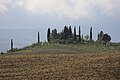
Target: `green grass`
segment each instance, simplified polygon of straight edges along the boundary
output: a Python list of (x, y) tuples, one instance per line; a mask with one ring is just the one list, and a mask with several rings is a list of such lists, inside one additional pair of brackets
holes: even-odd
[[(71, 49), (69, 48), (80, 50), (82, 52), (97, 53), (101, 53), (106, 52), (110, 53), (111, 52), (119, 52), (120, 50), (120, 49), (117, 49), (116, 47), (112, 46), (108, 46), (100, 44), (76, 44), (78, 45), (70, 44), (56, 44), (58, 43), (52, 44), (48, 43), (44, 45), (35, 45), (34, 43), (34, 47), (32, 44), (32, 46), (28, 46), (28, 48), (18, 51), (21, 52), (33, 52), (37, 50), (48, 49), (57, 49), (55, 48), (60, 49), (58, 48), (63, 49), (63, 48), (66, 49)], [(119, 48), (119, 46), (117, 47)]]
[(95, 53), (100, 52), (111, 52), (112, 50), (112, 52), (116, 51), (115, 48), (114, 48), (110, 46), (100, 45), (90, 44), (88, 45), (81, 45), (79, 48), (83, 50), (85, 50), (89, 52), (95, 52), (93, 53), (97, 52)]

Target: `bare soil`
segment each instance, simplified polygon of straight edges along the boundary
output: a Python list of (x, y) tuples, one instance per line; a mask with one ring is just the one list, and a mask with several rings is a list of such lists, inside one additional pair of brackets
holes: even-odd
[(44, 50), (39, 50), (32, 52), (26, 52), (12, 53), (8, 54), (0, 55), (0, 80), (119, 80), (120, 78), (120, 54), (119, 52), (115, 53), (89, 53), (85, 54), (79, 50), (71, 49), (42, 49)]

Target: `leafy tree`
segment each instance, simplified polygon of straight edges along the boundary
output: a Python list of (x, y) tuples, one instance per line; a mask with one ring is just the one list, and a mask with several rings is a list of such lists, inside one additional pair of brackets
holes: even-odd
[(61, 34), (61, 40), (63, 40), (64, 38), (65, 41), (68, 40), (69, 34), (69, 30), (67, 26), (66, 25), (60, 34)]
[(74, 40), (72, 36), (71, 38), (68, 39), (68, 43), (73, 43)]
[(83, 33), (82, 35), (82, 39), (81, 40), (83, 44), (84, 42)]
[(62, 37), (62, 32), (58, 33), (57, 32), (58, 39), (61, 40), (62, 40), (63, 36)]
[(38, 45), (40, 42), (39, 31), (38, 32)]
[(87, 36), (84, 36), (86, 42), (87, 41), (89, 40), (89, 35), (85, 35)]
[(101, 43), (105, 43), (105, 44), (111, 40), (111, 36), (107, 34), (104, 34), (102, 30), (99, 35), (99, 32), (98, 35), (98, 41)]
[(74, 27), (74, 41), (76, 41), (77, 40), (76, 35), (76, 27)]
[(47, 35), (47, 39), (49, 43), (50, 41), (50, 28), (48, 28)]
[(79, 25), (79, 42), (81, 42), (81, 30)]
[(110, 35), (106, 34), (105, 33), (102, 39), (104, 42), (105, 40), (105, 43), (109, 42), (111, 39)]
[(55, 28), (53, 31), (52, 29), (51, 37), (52, 35), (52, 40), (56, 40), (58, 38), (57, 31)]
[(92, 40), (92, 26), (90, 29), (90, 40)]

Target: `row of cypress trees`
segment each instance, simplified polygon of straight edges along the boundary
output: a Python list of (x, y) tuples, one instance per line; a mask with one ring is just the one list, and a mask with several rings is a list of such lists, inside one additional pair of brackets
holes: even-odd
[[(48, 42), (52, 42), (65, 43), (83, 43), (84, 42), (83, 33), (81, 36), (81, 28), (79, 25), (79, 34), (76, 33), (76, 26), (74, 26), (74, 32), (72, 32), (72, 30), (71, 26), (67, 27), (69, 26), (65, 26), (63, 30), (61, 30), (63, 31), (58, 33), (56, 29), (51, 30), (49, 27), (47, 33), (47, 38)], [(92, 26), (90, 29), (90, 37), (89, 41), (93, 41), (92, 38)]]
[[(82, 33), (81, 35), (81, 28), (79, 25), (79, 34), (76, 34), (76, 26), (74, 26), (74, 32), (72, 32), (72, 30), (71, 26), (67, 27), (66, 25), (63, 30), (61, 31), (63, 32), (59, 32), (58, 34), (57, 29), (50, 30), (52, 29), (48, 28), (47, 33), (47, 38), (48, 42), (52, 42), (63, 43), (76, 43), (74, 44), (79, 43), (84, 43), (85, 41), (83, 37), (84, 37)], [(110, 35), (102, 33), (104, 32), (102, 30), (99, 34), (98, 32), (98, 40), (97, 41), (101, 43), (101, 42), (105, 42), (106, 43), (110, 41), (111, 39)], [(93, 37), (92, 39), (93, 35), (92, 31), (93, 33), (92, 28), (92, 26), (90, 29), (90, 35), (89, 36), (90, 38), (88, 42), (93, 42)], [(12, 51), (13, 53), (14, 48), (13, 43), (13, 39), (11, 39), (11, 47), (10, 51)], [(40, 44), (40, 39), (39, 30), (38, 32), (38, 39), (37, 43)]]

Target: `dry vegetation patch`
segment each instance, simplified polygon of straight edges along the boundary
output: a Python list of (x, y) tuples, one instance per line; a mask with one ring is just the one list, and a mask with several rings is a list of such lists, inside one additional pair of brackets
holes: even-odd
[(120, 55), (119, 53), (115, 53), (111, 54), (112, 53), (108, 54), (26, 54), (14, 55), (16, 54), (10, 55), (1, 55), (0, 58), (0, 79), (3, 80), (19, 80), (23, 79), (32, 80), (119, 80), (120, 78)]

